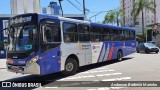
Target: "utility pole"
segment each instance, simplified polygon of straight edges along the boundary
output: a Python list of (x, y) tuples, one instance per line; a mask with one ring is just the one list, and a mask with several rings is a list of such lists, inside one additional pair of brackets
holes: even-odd
[(61, 1), (64, 1), (62, 0), (58, 0), (59, 2), (62, 14), (62, 18), (63, 16), (63, 11), (61, 3)]
[(83, 8), (84, 16), (86, 14), (85, 9), (86, 11), (85, 6), (85, 0), (83, 0)]

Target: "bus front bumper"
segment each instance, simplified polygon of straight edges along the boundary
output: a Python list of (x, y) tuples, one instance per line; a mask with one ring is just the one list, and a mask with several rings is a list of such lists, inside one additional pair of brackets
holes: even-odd
[(26, 74), (33, 74), (40, 75), (40, 66), (36, 63), (32, 63), (34, 64), (23, 66), (16, 66), (8, 64), (7, 65), (7, 70), (11, 72), (19, 73)]

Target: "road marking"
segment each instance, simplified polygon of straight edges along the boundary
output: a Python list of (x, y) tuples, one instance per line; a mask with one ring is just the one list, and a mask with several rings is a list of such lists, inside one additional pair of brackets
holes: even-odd
[(89, 78), (96, 77), (93, 75), (87, 75), (89, 76), (84, 76), (72, 77), (67, 78), (63, 79), (60, 79), (60, 81), (65, 80), (69, 80), (78, 79)]
[(104, 81), (114, 81), (127, 80), (132, 78), (130, 77), (123, 77), (121, 78), (117, 78), (107, 79), (101, 80)]
[(81, 79), (88, 78), (92, 78), (97, 76), (98, 77), (108, 76), (121, 75), (123, 73), (112, 73), (108, 74), (104, 74), (94, 75), (80, 76), (76, 77), (74, 76), (62, 79), (60, 79), (57, 81), (69, 80)]
[(94, 75), (98, 77), (106, 76), (119, 75), (123, 73), (112, 73), (110, 74), (104, 74)]
[(97, 71), (92, 71), (82, 72), (75, 75), (83, 74), (94, 73), (107, 72), (112, 72), (116, 70), (99, 70)]
[(100, 71), (90, 71), (90, 73), (94, 73), (103, 72), (111, 72), (116, 70), (102, 70)]

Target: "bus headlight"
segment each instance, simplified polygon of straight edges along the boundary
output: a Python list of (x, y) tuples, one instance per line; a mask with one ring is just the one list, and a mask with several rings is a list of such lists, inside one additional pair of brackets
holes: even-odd
[(31, 60), (27, 62), (27, 65), (30, 65), (36, 62), (39, 58), (38, 56), (35, 57), (31, 59)]

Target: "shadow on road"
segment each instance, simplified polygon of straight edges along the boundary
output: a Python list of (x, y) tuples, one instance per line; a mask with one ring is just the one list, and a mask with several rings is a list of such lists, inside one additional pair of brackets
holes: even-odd
[[(34, 83), (41, 83), (41, 86), (46, 86), (48, 84), (54, 83), (56, 81), (63, 78), (68, 77), (63, 75), (63, 74), (60, 73), (62, 72), (58, 72), (58, 73), (51, 74), (40, 76), (34, 75), (30, 75), (16, 78), (10, 79), (3, 81), (1, 82), (16, 82), (19, 83), (17, 82), (25, 83), (29, 83), (27, 82)], [(82, 72), (93, 69), (104, 66), (113, 64), (118, 63), (120, 63), (124, 61), (132, 59), (133, 57), (129, 58), (125, 58), (121, 61), (114, 60), (110, 61), (106, 61), (101, 63), (93, 64), (81, 67), (79, 69), (77, 72), (77, 74), (81, 72)], [(8, 90), (12, 89), (13, 90), (13, 89), (17, 90), (18, 89), (23, 89), (21, 88), (7, 88), (7, 90), (10, 89)], [(26, 89), (35, 89), (35, 87), (33, 88), (23, 88)]]
[(147, 53), (141, 52), (143, 53), (138, 53), (141, 54), (145, 55), (150, 54), (160, 54), (158, 53), (153, 52)]

